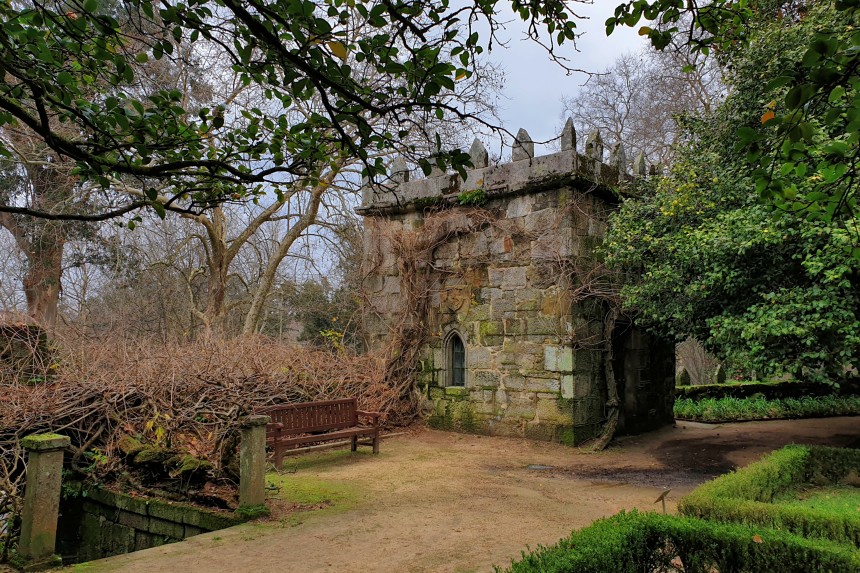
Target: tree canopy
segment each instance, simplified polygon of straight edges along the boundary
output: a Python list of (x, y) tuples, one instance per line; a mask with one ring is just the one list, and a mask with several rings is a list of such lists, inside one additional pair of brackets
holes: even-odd
[[(755, 119), (735, 127), (736, 146), (744, 151), (760, 196), (777, 207), (815, 219), (845, 221), (854, 234), (860, 160), (860, 75), (857, 70), (860, 63), (860, 3), (856, 0), (830, 0), (819, 2), (804, 0), (714, 0), (707, 2), (668, 0), (633, 0), (619, 6), (607, 23), (607, 34), (620, 25), (635, 26), (643, 18), (660, 22), (662, 26), (641, 26), (638, 33), (648, 37), (656, 48), (664, 48), (679, 30), (679, 23), (686, 21), (689, 43), (704, 54), (711, 52), (731, 65), (732, 58), (740, 51), (753, 52), (779, 35), (802, 27), (805, 33), (802, 43), (775, 54), (766, 67), (772, 74), (758, 77), (767, 84), (769, 100), (755, 102)], [(770, 26), (763, 30), (761, 23), (768, 20)], [(860, 248), (854, 255), (860, 258)]]
[[(845, 212), (840, 221), (831, 216), (800, 217), (792, 210), (775, 209), (759, 199), (761, 170), (751, 166), (749, 151), (736, 135), (756, 124), (764, 133), (769, 127), (761, 121), (762, 109), (783, 96), (785, 87), (768, 80), (784, 73), (785, 61), (802, 61), (821, 29), (832, 29), (836, 38), (852, 28), (852, 22), (844, 20), (842, 10), (821, 2), (799, 17), (777, 12), (763, 12), (745, 23), (749, 41), (721, 54), (731, 94), (718, 109), (693, 124), (691, 141), (667, 177), (659, 180), (642, 198), (627, 201), (611, 222), (608, 247), (610, 262), (641, 275), (641, 279), (624, 287), (625, 303), (639, 310), (641, 318), (655, 329), (680, 341), (692, 335), (717, 354), (761, 375), (788, 374), (837, 382), (850, 373), (850, 367), (860, 364), (860, 299), (858, 285), (860, 261), (850, 255), (857, 242), (852, 230), (855, 219)], [(829, 181), (813, 171), (802, 178), (795, 166), (785, 177), (794, 177), (805, 193), (824, 192), (822, 185), (832, 194), (824, 203), (855, 192), (850, 176)], [(782, 148), (763, 135), (759, 139), (761, 158), (768, 152), (775, 161)], [(803, 107), (805, 121), (821, 126), (828, 110)], [(818, 140), (804, 144), (806, 154), (828, 143)], [(841, 142), (853, 137), (847, 130), (836, 138)], [(816, 171), (829, 168), (818, 164)]]
[[(41, 212), (32, 208), (5, 204), (4, 210), (52, 217), (103, 218), (119, 215), (147, 204), (162, 212), (166, 208), (203, 208), (226, 197), (243, 197), (302, 179), (314, 184), (327, 164), (345, 154), (363, 159), (366, 176), (381, 176), (386, 170), (378, 151), (390, 151), (413, 130), (424, 128), (424, 117), (469, 117), (471, 112), (446, 96), (456, 92), (456, 83), (472, 74), (478, 57), (497, 30), (493, 0), (453, 5), (447, 0), (287, 0), (238, 2), (233, 0), (180, 2), (61, 0), (50, 2), (8, 2), (0, 4), (0, 127), (25, 130), (41, 138), (54, 153), (74, 161), (79, 179), (108, 191), (121, 180), (141, 191), (133, 200), (105, 201), (97, 214)], [(259, 104), (238, 109), (229, 106), (232, 95), (189, 101), (183, 90), (146, 82), (163, 61), (174, 67), (199, 67), (214, 82), (235, 81), (235, 92), (249, 87), (258, 91)], [(513, 4), (536, 37), (539, 27), (550, 31), (553, 43), (574, 40), (576, 24), (564, 0)], [(466, 152), (443, 150), (437, 139), (436, 164), (462, 170), (469, 160)], [(296, 118), (289, 113), (298, 104), (312, 100), (319, 103), (310, 116)], [(0, 137), (0, 154), (17, 155), (8, 138)], [(417, 159), (426, 172), (432, 167), (426, 156)], [(480, 22), (490, 33), (480, 36), (476, 30)]]

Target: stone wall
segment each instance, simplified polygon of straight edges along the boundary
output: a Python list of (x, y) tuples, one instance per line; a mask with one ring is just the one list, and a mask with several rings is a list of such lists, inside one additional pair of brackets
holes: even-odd
[(131, 496), (96, 487), (86, 487), (79, 484), (64, 485), (66, 496), (62, 503), (58, 528), (57, 553), (61, 555), (65, 564), (82, 562), (158, 546), (177, 541), (206, 532), (221, 529), (242, 523), (236, 515), (203, 510), (182, 504)]
[[(484, 149), (476, 142), (471, 151), (475, 168), (464, 182), (458, 175), (441, 174), (410, 182), (405, 173), (394, 173), (399, 182), (396, 189), (367, 189), (361, 213), (365, 218), (366, 239), (364, 327), (374, 347), (386, 346), (408, 306), (416, 304), (416, 284), (429, 299), (420, 319), (427, 330), (428, 342), (421, 350), (421, 366), (418, 383), (424, 395), (430, 424), (441, 428), (578, 443), (597, 435), (606, 419), (608, 346), (603, 343), (608, 303), (588, 294), (587, 283), (608, 280), (594, 253), (606, 230), (606, 217), (618, 202), (616, 188), (631, 178), (599, 160), (593, 143), (591, 156), (577, 154), (572, 127), (563, 136), (561, 152), (535, 158), (533, 146), (521, 129), (513, 163), (488, 167)], [(631, 383), (623, 387), (634, 394), (629, 397), (628, 428), (638, 428), (647, 417), (657, 426), (666, 422), (663, 373), (653, 373), (648, 349), (640, 349), (641, 336), (619, 342), (618, 351), (625, 353), (616, 369), (629, 374)], [(466, 347), (466, 377), (464, 387), (451, 385), (451, 341), (456, 334)], [(414, 245), (430, 245), (429, 252), (413, 260), (403, 250)], [(648, 385), (660, 399), (637, 393)]]

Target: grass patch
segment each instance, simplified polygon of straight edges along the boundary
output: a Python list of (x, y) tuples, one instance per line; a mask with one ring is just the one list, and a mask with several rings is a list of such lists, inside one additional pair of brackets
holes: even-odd
[(834, 485), (799, 489), (777, 499), (778, 503), (790, 507), (800, 507), (840, 514), (857, 515), (860, 511), (860, 488), (848, 485)]
[(786, 530), (808, 537), (823, 538), (860, 547), (860, 514), (855, 507), (849, 510), (837, 510), (834, 506), (820, 507), (795, 502), (783, 503), (788, 496), (797, 499), (795, 492), (815, 487), (844, 485), (844, 481), (860, 472), (860, 451), (849, 449), (800, 446), (788, 446), (736, 472), (724, 475), (700, 486), (679, 502), (679, 513), (687, 516), (726, 522), (736, 522)]
[(770, 399), (759, 396), (740, 398), (731, 397), (715, 398), (679, 398), (675, 401), (674, 412), (675, 418), (707, 422), (752, 420), (761, 419), (784, 419), (852, 415), (860, 415), (860, 396), (826, 396)]
[(374, 455), (368, 450), (361, 450), (354, 452), (348, 449), (333, 449), (293, 456), (285, 457), (283, 464), (281, 469), (287, 472), (296, 472), (306, 470), (324, 470), (331, 467), (342, 466), (351, 463), (355, 463), (365, 459), (369, 459)]
[(346, 509), (355, 505), (358, 498), (358, 489), (349, 484), (322, 480), (312, 476), (300, 476), (292, 474), (283, 474), (271, 473), (266, 476), (267, 485), (276, 488), (277, 492), (276, 496), (282, 500), (300, 506), (306, 506), (313, 508)]
[(599, 520), (550, 547), (540, 547), (534, 552), (524, 553), (521, 559), (503, 571), (507, 573), (628, 573), (682, 571), (689, 573), (733, 572), (740, 573), (825, 573), (846, 573), (860, 571), (860, 552), (853, 547), (838, 544), (828, 540), (807, 539), (787, 532), (746, 525), (717, 523), (702, 520), (634, 511)]

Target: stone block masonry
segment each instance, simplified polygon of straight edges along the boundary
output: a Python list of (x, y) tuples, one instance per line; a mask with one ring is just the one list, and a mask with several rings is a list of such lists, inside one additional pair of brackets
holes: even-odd
[[(432, 232), (436, 241), (414, 269), (421, 274), (429, 306), (422, 320), (430, 341), (422, 348), (418, 384), (424, 393), (429, 423), (440, 428), (577, 443), (598, 435), (605, 421), (608, 399), (606, 373), (614, 370), (620, 394), (631, 428), (658, 426), (670, 420), (675, 367), (665, 365), (665, 353), (650, 351), (662, 343), (618, 332), (619, 340), (604, 344), (604, 324), (609, 302), (578, 295), (601, 263), (595, 251), (605, 233), (607, 216), (619, 201), (619, 190), (632, 183), (620, 147), (610, 164), (602, 163), (603, 147), (599, 135), (590, 136), (585, 155), (577, 154), (573, 125), (569, 121), (562, 135), (561, 152), (535, 158), (534, 146), (524, 129), (517, 133), (512, 163), (489, 167), (483, 147), (477, 140), (470, 151), (475, 166), (464, 181), (459, 175), (438, 173), (426, 179), (408, 181), (408, 172), (401, 170), (396, 188), (367, 187), (359, 213), (365, 217), (365, 291), (364, 326), (373, 347), (385, 347), (414, 296), (415, 277), (403, 277), (403, 245), (419, 245)], [(624, 376), (636, 378), (625, 384)]]
[(57, 549), (66, 564), (87, 561), (163, 545), (203, 533), (237, 525), (245, 520), (232, 513), (209, 511), (184, 504), (133, 496), (79, 483), (65, 485), (64, 490), (67, 495), (62, 504)]

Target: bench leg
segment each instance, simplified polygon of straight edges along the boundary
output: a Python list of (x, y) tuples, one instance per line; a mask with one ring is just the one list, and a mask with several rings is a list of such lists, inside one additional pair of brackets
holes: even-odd
[(273, 457), (273, 461), (276, 472), (280, 472), (282, 468), (285, 450), (280, 449), (276, 449)]
[(372, 445), (374, 454), (378, 454), (379, 452), (379, 435), (378, 430), (374, 435)]
[(351, 440), (351, 451), (355, 452), (357, 451), (358, 441), (358, 436), (353, 436)]

